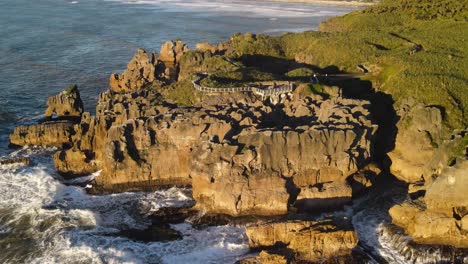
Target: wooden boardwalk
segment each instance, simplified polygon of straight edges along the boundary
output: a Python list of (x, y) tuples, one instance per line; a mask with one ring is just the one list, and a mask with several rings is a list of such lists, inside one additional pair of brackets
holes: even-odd
[(262, 97), (263, 98), (267, 96), (277, 95), (292, 92), (293, 90), (293, 84), (288, 81), (283, 81), (273, 82), (275, 81), (253, 83), (249, 85), (240, 87), (209, 87), (203, 86), (199, 83), (202, 79), (200, 76), (193, 80), (192, 83), (195, 89), (201, 92), (212, 93), (224, 93), (247, 92), (251, 92)]

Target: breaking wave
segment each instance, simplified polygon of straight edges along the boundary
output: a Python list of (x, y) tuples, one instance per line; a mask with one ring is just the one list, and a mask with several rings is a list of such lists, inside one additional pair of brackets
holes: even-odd
[(147, 228), (151, 223), (145, 215), (156, 211), (163, 207), (179, 207), (193, 203), (189, 190), (181, 188), (172, 188), (167, 190), (144, 193), (125, 193), (99, 196), (87, 195), (81, 187), (67, 186), (61, 183), (60, 176), (56, 175), (48, 155), (53, 149), (25, 148), (11, 154), (9, 158), (27, 156), (31, 159), (31, 166), (17, 165), (0, 165), (0, 248), (4, 249), (0, 257), (0, 263), (156, 263), (232, 263), (249, 251), (244, 229), (240, 227), (222, 226), (195, 229), (188, 223), (175, 224), (170, 227), (182, 234), (182, 239), (168, 242), (151, 242), (145, 243), (118, 236), (122, 230)]

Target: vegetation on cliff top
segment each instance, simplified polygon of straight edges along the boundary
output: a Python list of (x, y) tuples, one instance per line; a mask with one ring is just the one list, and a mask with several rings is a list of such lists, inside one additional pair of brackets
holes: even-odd
[(464, 127), (468, 125), (466, 114), (468, 110), (468, 43), (467, 2), (452, 0), (434, 1), (425, 0), (421, 1), (398, 0), (396, 1), (386, 1), (362, 11), (353, 12), (344, 16), (331, 19), (321, 24), (318, 32), (291, 33), (276, 37), (248, 34), (232, 36), (230, 55), (248, 66), (258, 66), (250, 63), (261, 61), (263, 65), (268, 65), (275, 74), (284, 69), (272, 68), (272, 61), (297, 62), (323, 69), (335, 68), (341, 71), (355, 72), (359, 63), (371, 71), (367, 78), (375, 89), (391, 94), (398, 106), (407, 98), (411, 97), (427, 105), (437, 105), (444, 109), (445, 124), (450, 128)]
[[(320, 26), (320, 31), (311, 31), (300, 33), (290, 33), (275, 37), (251, 34), (234, 34), (229, 42), (220, 44), (222, 52), (214, 54), (207, 51), (191, 51), (182, 56), (180, 73), (183, 80), (190, 79), (189, 75), (198, 72), (211, 72), (211, 76), (203, 80), (203, 85), (215, 87), (225, 87), (242, 85), (247, 82), (271, 80), (288, 80), (302, 82), (310, 81), (310, 76), (314, 73), (356, 72), (358, 64), (369, 71), (363, 80), (371, 82), (374, 89), (391, 95), (395, 102), (395, 108), (399, 108), (406, 101), (420, 102), (426, 105), (438, 106), (442, 111), (445, 127), (449, 130), (468, 126), (466, 114), (468, 110), (468, 47), (468, 9), (466, 1), (448, 0), (435, 1), (429, 0), (383, 0), (380, 4), (323, 22)], [(198, 101), (195, 93), (188, 90), (188, 83), (174, 85), (185, 87), (180, 91), (172, 89), (170, 94), (172, 99), (183, 104)]]
[(271, 81), (276, 80), (279, 78), (273, 74), (261, 71), (255, 68), (241, 68), (234, 71), (220, 72), (213, 74), (202, 80), (202, 85), (209, 87), (236, 87), (243, 86), (249, 83), (263, 81)]

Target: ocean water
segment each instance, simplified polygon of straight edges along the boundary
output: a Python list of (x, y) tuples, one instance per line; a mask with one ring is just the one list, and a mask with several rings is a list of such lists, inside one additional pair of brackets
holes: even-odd
[[(43, 114), (47, 97), (57, 93), (71, 84), (78, 84), (87, 111), (93, 112), (98, 94), (107, 89), (109, 74), (123, 71), (138, 47), (157, 51), (165, 40), (181, 38), (192, 48), (199, 42), (220, 42), (237, 32), (250, 32), (270, 34), (315, 29), (323, 19), (353, 11), (354, 7), (344, 7), (243, 0), (237, 1), (177, 0), (0, 0), (0, 158), (30, 157), (30, 166), (14, 165), (0, 166), (0, 263), (232, 263), (249, 253), (244, 227), (224, 226), (195, 229), (188, 222), (171, 226), (183, 235), (183, 239), (169, 242), (139, 242), (117, 235), (121, 230), (146, 228), (151, 224), (145, 215), (164, 207), (179, 207), (193, 202), (189, 190), (173, 188), (168, 190), (148, 193), (128, 193), (100, 196), (87, 195), (81, 187), (66, 184), (54, 170), (50, 155), (55, 149), (34, 148), (8, 149), (8, 135), (15, 126), (37, 121)], [(100, 177), (98, 173), (89, 177)]]
[(139, 46), (151, 51), (159, 51), (160, 47), (165, 41), (173, 39), (182, 39), (193, 49), (198, 42), (216, 43), (229, 39), (229, 36), (237, 32), (250, 32), (270, 34), (280, 34), (284, 32), (316, 29), (320, 21), (332, 16), (340, 15), (351, 11), (356, 8), (321, 5), (314, 5), (244, 0), (239, 1), (213, 0), (33, 0), (1, 0), (0, 5), (0, 78), (0, 135), (4, 136), (15, 125), (40, 117), (45, 109), (45, 102), (48, 96), (55, 94), (71, 84), (78, 84), (87, 111), (93, 112), (98, 94), (107, 89), (110, 73), (123, 71)]

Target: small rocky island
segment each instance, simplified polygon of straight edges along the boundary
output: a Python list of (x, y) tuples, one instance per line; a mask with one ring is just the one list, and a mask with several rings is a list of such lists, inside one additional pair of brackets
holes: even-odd
[[(383, 44), (359, 42), (380, 55), (380, 59), (347, 57), (344, 49), (333, 64), (319, 52), (295, 46), (295, 39), (313, 39), (314, 43), (339, 40), (343, 36), (332, 32), (345, 30), (348, 16), (321, 24), (321, 32), (310, 32), (273, 37), (250, 34), (236, 34), (228, 41), (215, 45), (201, 43), (192, 51), (181, 41), (167, 41), (157, 53), (139, 49), (124, 72), (110, 76), (109, 89), (100, 95), (94, 115), (84, 111), (78, 88), (74, 85), (47, 100), (45, 118), (38, 124), (17, 127), (10, 136), (11, 146), (37, 145), (58, 147), (53, 157), (56, 170), (66, 179), (81, 177), (100, 171), (100, 175), (91, 182), (88, 192), (98, 194), (131, 191), (147, 191), (175, 186), (190, 186), (195, 202), (193, 207), (167, 210), (168, 214), (203, 215), (198, 221), (208, 224), (235, 223), (245, 225), (250, 247), (261, 252), (258, 256), (239, 261), (243, 263), (289, 263), (294, 262), (359, 263), (366, 255), (358, 248), (359, 239), (349, 218), (332, 212), (342, 208), (382, 183), (399, 181), (407, 187), (408, 196), (389, 210), (395, 229), (412, 237), (413, 243), (423, 245), (445, 245), (453, 252), (450, 261), (462, 263), (468, 247), (468, 175), (466, 118), (463, 119), (463, 107), (450, 113), (451, 108), (392, 89), (396, 82), (392, 77), (402, 73), (384, 59), (395, 55), (383, 46), (399, 40), (409, 61), (424, 52), (424, 46), (391, 32), (382, 38)], [(388, 14), (388, 4), (381, 4), (353, 15), (364, 18)], [(446, 117), (461, 112), (461, 119)], [(325, 217), (316, 217), (324, 212), (331, 212)], [(398, 56), (402, 53), (399, 45)]]

